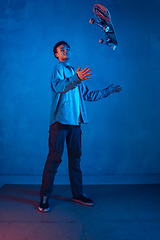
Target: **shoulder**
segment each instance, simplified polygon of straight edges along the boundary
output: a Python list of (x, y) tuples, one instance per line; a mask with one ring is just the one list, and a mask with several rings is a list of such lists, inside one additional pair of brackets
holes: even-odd
[(53, 69), (53, 71), (58, 70), (60, 70), (64, 68), (62, 64), (60, 63), (58, 63), (58, 65), (57, 63)]
[(62, 74), (64, 70), (64, 67), (59, 63), (57, 64), (56, 64), (52, 70), (52, 75), (55, 75), (57, 73)]

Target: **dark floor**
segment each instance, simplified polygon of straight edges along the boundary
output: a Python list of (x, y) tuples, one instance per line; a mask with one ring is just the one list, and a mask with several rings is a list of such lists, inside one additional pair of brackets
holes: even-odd
[(70, 186), (54, 186), (54, 194), (50, 200), (51, 211), (47, 213), (41, 213), (36, 210), (39, 203), (39, 185), (4, 185), (0, 190), (0, 240), (152, 240), (160, 240), (160, 185), (110, 185), (84, 186), (84, 192), (95, 201), (95, 205), (91, 207), (88, 207), (72, 202), (71, 195)]

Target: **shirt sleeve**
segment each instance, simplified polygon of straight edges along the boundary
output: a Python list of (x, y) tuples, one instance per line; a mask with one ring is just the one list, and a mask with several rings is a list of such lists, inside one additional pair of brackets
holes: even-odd
[(64, 72), (62, 67), (60, 68), (59, 68), (56, 66), (53, 71), (52, 75), (51, 76), (51, 86), (54, 91), (58, 93), (65, 93), (69, 91), (69, 90), (73, 90), (77, 85), (81, 83), (81, 81), (78, 77), (76, 73), (72, 76), (67, 78), (67, 77), (64, 76)]
[(93, 91), (89, 90), (87, 86), (82, 83), (81, 85), (80, 85), (83, 97), (84, 100), (91, 101), (95, 101), (108, 97), (110, 94), (109, 87), (106, 88), (102, 90)]

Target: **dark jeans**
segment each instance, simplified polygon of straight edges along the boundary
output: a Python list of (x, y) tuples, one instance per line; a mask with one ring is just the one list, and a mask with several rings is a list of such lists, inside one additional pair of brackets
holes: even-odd
[(66, 125), (61, 124), (57, 122), (50, 126), (49, 135), (49, 152), (45, 165), (43, 173), (42, 184), (40, 192), (40, 197), (45, 196), (51, 197), (55, 175), (59, 166), (62, 161), (62, 157), (64, 149), (64, 144), (66, 139), (67, 148), (68, 152), (68, 159), (69, 175), (72, 193), (73, 197), (77, 197), (83, 194), (82, 183), (82, 172), (80, 167), (81, 155), (81, 130), (80, 126)]

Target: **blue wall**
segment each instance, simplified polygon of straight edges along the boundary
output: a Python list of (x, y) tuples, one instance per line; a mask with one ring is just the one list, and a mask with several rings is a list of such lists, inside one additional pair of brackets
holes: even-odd
[[(160, 110), (159, 106), (160, 98), (160, 20), (160, 0), (142, 0), (138, 1), (132, 0), (101, 0), (101, 4), (105, 5), (110, 11), (120, 46), (114, 51), (97, 41), (102, 37), (99, 27), (89, 24), (89, 19), (93, 17), (92, 8), (96, 1), (90, 0), (79, 0), (75, 1), (61, 0), (3, 0), (0, 4), (0, 122), (0, 174), (35, 175), (41, 175), (48, 151), (48, 137), (50, 106), (51, 102), (50, 93), (50, 75), (53, 67), (57, 62), (52, 53), (52, 48), (56, 42), (63, 39), (70, 44), (72, 53), (71, 64), (77, 68), (80, 64), (82, 68), (89, 66), (92, 70), (94, 78), (85, 81), (88, 87), (93, 90), (101, 89), (112, 83), (122, 85), (123, 91), (95, 103), (86, 102), (89, 124), (83, 127), (83, 148), (82, 167), (84, 175), (131, 174), (160, 174)], [(66, 151), (61, 165), (58, 174), (63, 175), (68, 175)]]

